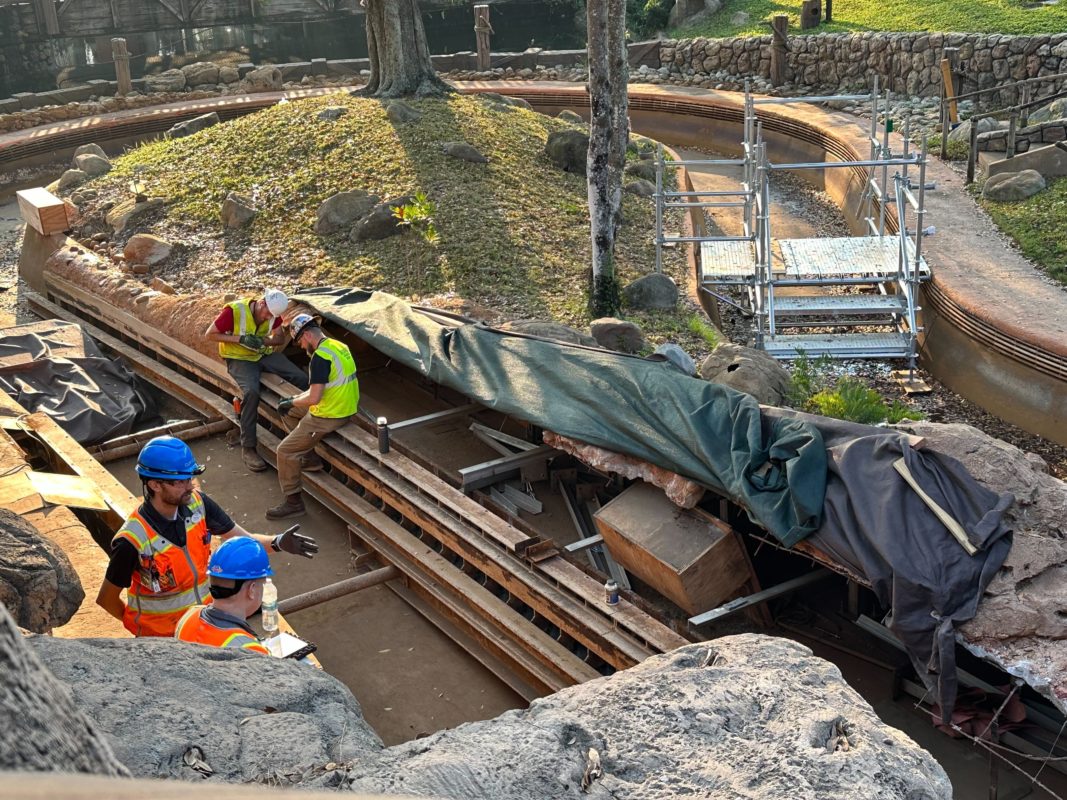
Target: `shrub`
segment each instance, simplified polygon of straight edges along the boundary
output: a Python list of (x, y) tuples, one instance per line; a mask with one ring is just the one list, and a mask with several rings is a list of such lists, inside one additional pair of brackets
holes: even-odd
[(689, 318), (687, 323), (687, 327), (690, 332), (699, 337), (710, 346), (713, 350), (720, 340), (720, 335), (716, 328), (698, 316), (694, 315)]
[(676, 0), (627, 0), (626, 18), (628, 27), (631, 33), (641, 37), (650, 36), (667, 28), (669, 14)]
[(875, 424), (886, 422), (893, 424), (905, 419), (920, 420), (924, 415), (896, 399), (889, 406), (880, 395), (857, 378), (844, 376), (832, 384), (831, 357), (824, 355), (813, 361), (802, 351), (794, 362), (790, 385), (789, 402), (792, 407), (824, 416), (866, 424)]
[[(947, 148), (947, 161), (967, 160), (969, 156), (969, 142), (957, 141), (949, 140)], [(941, 135), (934, 135), (928, 138), (928, 148), (929, 152), (935, 155), (939, 155), (941, 144)]]

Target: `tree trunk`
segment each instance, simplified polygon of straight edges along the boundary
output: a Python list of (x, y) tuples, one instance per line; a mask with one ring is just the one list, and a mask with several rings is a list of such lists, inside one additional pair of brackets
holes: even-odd
[(623, 173), (629, 132), (627, 86), (628, 66), (625, 44), (625, 0), (587, 0), (587, 13), (590, 109), (591, 113), (589, 147), (587, 160), (588, 194), (591, 223), (592, 257), (592, 280), (590, 290), (590, 310), (597, 317), (614, 315), (620, 307), (620, 293), (614, 266), (614, 244), (620, 221)]
[(365, 95), (384, 98), (441, 95), (451, 91), (451, 87), (437, 76), (432, 65), (426, 41), (425, 33), (416, 0), (366, 0), (366, 27), (371, 75), (365, 88), (360, 92)]

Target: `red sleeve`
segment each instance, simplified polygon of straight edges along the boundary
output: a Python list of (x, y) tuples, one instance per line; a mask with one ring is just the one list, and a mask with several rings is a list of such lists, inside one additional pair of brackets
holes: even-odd
[(281, 317), (275, 317), (271, 329), (272, 332), (282, 327), (283, 321)]
[(233, 309), (226, 305), (213, 324), (218, 332), (226, 334), (232, 333), (234, 329), (234, 318)]

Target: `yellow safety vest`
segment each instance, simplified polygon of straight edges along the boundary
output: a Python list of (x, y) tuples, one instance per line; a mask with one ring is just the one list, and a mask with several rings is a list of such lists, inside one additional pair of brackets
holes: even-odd
[(323, 418), (338, 418), (351, 416), (358, 411), (359, 391), (355, 362), (348, 347), (341, 342), (327, 337), (319, 343), (314, 354), (326, 359), (330, 362), (330, 373), (321, 399), (318, 404), (311, 406), (310, 412), (313, 416)]
[[(275, 318), (271, 316), (257, 327), (251, 307), (252, 299), (234, 301), (226, 305), (233, 311), (233, 329), (225, 333), (241, 336), (247, 334), (253, 334), (265, 338), (270, 335)], [(263, 355), (238, 343), (228, 342), (219, 342), (219, 354), (222, 358), (246, 361), (258, 361)]]

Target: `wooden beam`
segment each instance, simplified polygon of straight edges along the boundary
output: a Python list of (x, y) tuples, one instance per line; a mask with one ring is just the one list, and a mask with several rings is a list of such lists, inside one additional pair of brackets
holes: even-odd
[[(167, 0), (153, 0), (167, 11), (179, 22), (185, 22), (181, 14), (180, 10), (171, 5)], [(253, 3), (256, 0), (252, 0)]]
[(58, 8), (58, 17), (63, 17), (69, 9), (72, 6), (80, 0), (64, 0), (64, 2), (61, 2)]

